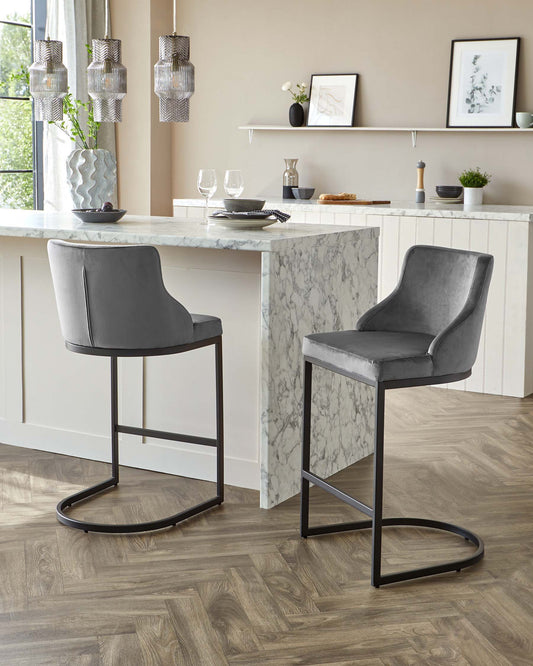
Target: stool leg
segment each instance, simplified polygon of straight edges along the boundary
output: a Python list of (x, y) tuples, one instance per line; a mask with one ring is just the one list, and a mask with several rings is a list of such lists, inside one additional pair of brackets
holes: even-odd
[(217, 455), (217, 497), (221, 504), (224, 500), (224, 429), (223, 406), (223, 396), (222, 339), (220, 336), (215, 344), (216, 387), (216, 421)]
[(384, 421), (385, 391), (381, 383), (377, 383), (375, 394), (375, 432), (374, 437), (375, 441), (374, 452), (374, 489), (372, 523), (372, 559), (371, 584), (375, 587), (379, 587), (381, 580), (381, 559), (382, 537), (383, 513), (383, 477), (384, 455)]
[[(312, 364), (305, 360), (304, 367), (303, 415), (302, 438), (302, 472), (310, 472), (310, 447), (311, 425), (311, 408), (312, 386)], [(300, 532), (301, 536), (306, 538), (308, 536), (309, 518), (309, 480), (302, 476), (301, 497), (301, 511)]]
[(117, 357), (112, 355), (111, 360), (111, 435), (112, 471), (112, 478), (116, 484), (113, 485), (118, 485), (119, 481), (119, 436), (117, 427), (118, 423), (118, 380)]

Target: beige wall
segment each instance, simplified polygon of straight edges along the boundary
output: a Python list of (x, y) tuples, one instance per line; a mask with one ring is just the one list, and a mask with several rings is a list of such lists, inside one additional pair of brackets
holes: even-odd
[[(375, 133), (257, 133), (250, 147), (247, 134), (236, 127), (250, 122), (286, 124), (290, 97), (279, 89), (285, 80), (309, 82), (311, 73), (359, 72), (360, 78), (355, 122), (360, 125), (389, 126), (398, 125), (445, 126), (450, 47), (453, 38), (522, 36), (517, 109), (533, 111), (533, 2), (529, 0), (295, 0), (179, 0), (179, 33), (191, 35), (191, 59), (196, 67), (196, 94), (191, 100), (191, 123), (172, 126), (172, 197), (195, 196), (196, 171), (202, 167), (217, 168), (220, 181), (226, 168), (243, 169), (247, 195), (279, 195), (284, 157), (299, 157), (300, 185), (312, 185), (323, 191), (354, 191), (364, 196), (413, 199), (416, 182), (416, 161), (426, 160), (426, 191), (438, 184), (452, 184), (461, 169), (479, 165), (493, 174), (493, 181), (486, 191), (486, 202), (533, 204), (533, 134), (419, 134), (417, 147), (413, 150), (409, 134)], [(133, 8), (138, 3), (113, 0)], [(130, 63), (130, 90), (135, 87)], [(146, 29), (136, 17), (137, 29)], [(167, 0), (157, 0), (161, 7), (168, 5)], [(216, 195), (224, 193), (221, 185)]]
[(169, 124), (158, 123), (158, 99), (153, 92), (153, 66), (158, 58), (158, 36), (172, 31), (172, 0), (114, 0), (111, 4), (112, 14), (113, 36), (122, 40), (122, 61), (128, 69), (128, 93), (123, 103), (123, 122), (116, 124), (117, 138), (118, 188), (119, 205), (134, 214), (172, 215), (171, 197), (171, 129)]

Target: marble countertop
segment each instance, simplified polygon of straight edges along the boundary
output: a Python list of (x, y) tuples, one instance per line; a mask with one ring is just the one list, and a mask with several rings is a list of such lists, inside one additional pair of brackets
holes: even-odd
[(260, 230), (238, 230), (226, 229), (217, 225), (205, 227), (199, 224), (200, 220), (194, 220), (176, 217), (135, 216), (126, 214), (119, 222), (110, 224), (94, 223), (83, 223), (70, 212), (60, 213), (3, 209), (0, 213), (0, 236), (21, 237), (116, 243), (147, 244), (186, 247), (257, 251), (275, 251), (288, 241), (341, 233), (348, 233), (377, 235), (378, 231), (372, 228), (334, 225), (298, 224), (277, 223)]
[[(424, 204), (417, 204), (411, 201), (393, 201), (389, 204), (366, 206), (318, 204), (317, 199), (305, 200), (290, 200), (278, 198), (267, 198), (265, 206), (279, 208), (290, 213), (292, 211), (303, 213), (310, 212), (358, 213), (368, 215), (380, 215), (426, 217), (435, 217), (461, 219), (486, 219), (520, 221), (533, 221), (533, 206), (493, 205), (470, 206), (466, 207), (462, 204), (447, 204), (429, 201)], [(173, 199), (173, 206), (205, 206), (204, 199)], [(211, 199), (210, 208), (223, 208), (223, 199)]]

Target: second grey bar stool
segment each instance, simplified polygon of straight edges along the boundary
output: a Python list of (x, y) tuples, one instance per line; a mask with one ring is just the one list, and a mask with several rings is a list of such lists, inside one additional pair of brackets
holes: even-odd
[[(372, 556), (371, 585), (377, 586), (460, 569), (474, 564), (483, 558), (484, 544), (477, 535), (459, 526), (434, 520), (419, 518), (383, 518), (384, 411), (386, 390), (407, 387), (455, 382), (469, 377), (476, 358), (493, 265), (493, 257), (485, 254), (431, 246), (414, 246), (407, 252), (398, 286), (387, 298), (364, 314), (357, 323), (355, 330), (307, 335), (303, 343), (304, 365), (303, 449), (302, 456), (301, 533), (303, 537), (372, 527)], [(313, 364), (375, 387), (375, 434), (373, 508), (338, 489), (310, 471), (311, 405), (312, 371)], [(381, 571), (382, 526), (411, 526), (432, 528), (460, 535), (475, 545), (477, 549), (470, 557), (435, 565), (383, 575)], [(310, 481), (368, 516), (371, 520), (309, 527), (309, 485)]]
[[(62, 524), (88, 532), (127, 533), (155, 530), (174, 525), (224, 501), (222, 334), (222, 321), (215, 316), (192, 314), (166, 291), (162, 277), (159, 252), (152, 246), (101, 246), (76, 244), (51, 239), (47, 245), (61, 329), (67, 349), (78, 353), (111, 357), (111, 438), (112, 476), (107, 480), (64, 499), (57, 505), (56, 514)], [(66, 508), (119, 484), (119, 433), (134, 434), (217, 448), (216, 497), (162, 519), (143, 523), (123, 524), (94, 523), (74, 519), (65, 513)], [(122, 425), (118, 421), (118, 399), (117, 358), (177, 354), (212, 345), (215, 349), (216, 381), (216, 439)]]

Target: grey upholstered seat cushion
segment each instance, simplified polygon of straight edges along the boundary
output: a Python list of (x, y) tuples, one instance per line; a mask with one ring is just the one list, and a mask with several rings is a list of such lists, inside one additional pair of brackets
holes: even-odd
[(421, 333), (381, 331), (361, 331), (350, 330), (346, 331), (314, 334), (304, 337), (303, 352), (308, 359), (327, 365), (330, 369), (355, 375), (371, 382), (432, 376), (433, 372), (432, 358), (428, 354), (428, 349), (435, 336)]
[(193, 338), (195, 342), (222, 335), (222, 321), (217, 317), (208, 315), (196, 314), (191, 313), (193, 324)]

